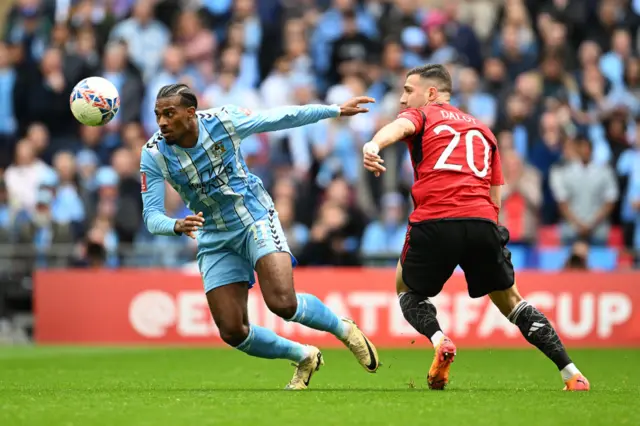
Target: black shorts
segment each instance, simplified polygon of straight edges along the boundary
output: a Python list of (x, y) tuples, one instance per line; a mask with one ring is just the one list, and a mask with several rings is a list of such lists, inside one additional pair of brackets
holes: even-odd
[(439, 293), (458, 265), (463, 269), (467, 283), (469, 295), (473, 298), (481, 297), (494, 291), (505, 290), (513, 286), (515, 278), (510, 252), (506, 247), (509, 237), (509, 231), (504, 227), (498, 227), (494, 222), (480, 219), (449, 219), (428, 221), (409, 226), (405, 245), (401, 257), (401, 263), (403, 268), (402, 277), (405, 284), (413, 291), (427, 297), (434, 297)]

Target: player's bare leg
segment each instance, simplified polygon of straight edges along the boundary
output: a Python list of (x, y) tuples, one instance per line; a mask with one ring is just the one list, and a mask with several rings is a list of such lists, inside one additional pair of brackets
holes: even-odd
[(313, 372), (317, 370), (322, 362), (322, 355), (318, 349), (310, 346), (306, 346), (279, 336), (271, 330), (255, 325), (250, 325), (247, 310), (248, 283), (235, 283), (213, 289), (206, 294), (211, 313), (218, 328), (222, 339), (231, 346), (252, 356), (270, 359), (287, 359), (307, 367), (295, 383), (289, 383), (288, 389), (302, 389), (306, 388)]
[(431, 303), (429, 299), (414, 292), (405, 284), (402, 278), (402, 264), (398, 262), (396, 273), (396, 289), (399, 299), (401, 309), (406, 320), (419, 332), (427, 337), (433, 344), (435, 351), (434, 358), (427, 377), (427, 381), (429, 388), (436, 390), (442, 390), (448, 384), (450, 368), (454, 360), (456, 353), (456, 348), (452, 341), (444, 335), (438, 322), (436, 317), (437, 313), (436, 307)]
[(591, 388), (588, 380), (580, 372), (570, 359), (558, 335), (546, 316), (522, 298), (514, 284), (510, 289), (492, 292), (488, 295), (492, 301), (507, 318), (518, 327), (526, 340), (536, 347), (554, 362), (560, 371), (565, 385), (565, 390), (578, 391), (587, 391)]
[(376, 371), (380, 364), (376, 348), (361, 331), (353, 321), (339, 318), (321, 301), (314, 295), (302, 293), (296, 294), (293, 283), (293, 272), (290, 255), (285, 252), (275, 252), (260, 258), (256, 264), (256, 269), (259, 279), (260, 287), (267, 305), (271, 311), (285, 320), (299, 323), (311, 328), (331, 333), (343, 342), (350, 350), (359, 362), (367, 371), (372, 373)]

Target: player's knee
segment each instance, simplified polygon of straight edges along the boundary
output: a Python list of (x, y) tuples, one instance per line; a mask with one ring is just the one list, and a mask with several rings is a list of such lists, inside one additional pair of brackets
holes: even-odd
[(297, 299), (294, 292), (280, 292), (275, 294), (265, 295), (265, 302), (270, 311), (276, 315), (286, 320), (292, 319), (295, 315), (297, 310)]
[(244, 324), (230, 325), (220, 324), (219, 329), (220, 336), (223, 341), (232, 347), (236, 347), (245, 341), (248, 336), (249, 332), (249, 326)]

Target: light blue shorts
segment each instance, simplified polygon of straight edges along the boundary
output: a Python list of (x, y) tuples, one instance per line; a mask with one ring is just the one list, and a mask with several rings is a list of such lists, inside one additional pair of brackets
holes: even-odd
[(197, 237), (198, 247), (197, 259), (200, 272), (203, 279), (205, 293), (215, 288), (234, 283), (248, 282), (250, 289), (255, 282), (255, 266), (259, 259), (268, 254), (275, 252), (286, 252), (290, 254), (293, 267), (297, 263), (290, 250), (276, 212), (275, 211), (263, 217), (244, 229), (228, 231), (204, 232), (199, 232)]

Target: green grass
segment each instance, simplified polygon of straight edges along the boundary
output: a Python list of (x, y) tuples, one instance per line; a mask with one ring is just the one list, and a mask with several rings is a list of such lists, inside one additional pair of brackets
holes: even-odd
[(592, 391), (588, 393), (561, 392), (562, 383), (552, 363), (535, 351), (482, 351), (460, 350), (452, 369), (452, 382), (445, 392), (428, 391), (424, 377), (431, 360), (430, 350), (380, 351), (384, 366), (374, 375), (366, 374), (347, 351), (325, 351), (325, 367), (313, 378), (311, 391), (287, 392), (280, 390), (290, 378), (293, 369), (287, 362), (259, 360), (228, 350), (194, 349), (0, 348), (0, 425), (88, 426), (235, 425), (398, 425), (407, 426), (428, 424), (449, 425), (640, 425), (640, 350), (572, 350), (573, 359), (592, 382)]

